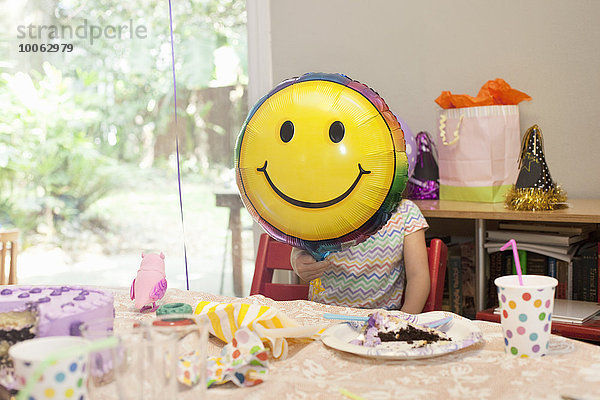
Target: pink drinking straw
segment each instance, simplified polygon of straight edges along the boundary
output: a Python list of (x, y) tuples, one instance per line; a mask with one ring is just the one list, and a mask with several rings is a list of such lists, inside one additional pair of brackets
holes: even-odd
[(518, 253), (516, 241), (514, 239), (510, 239), (507, 243), (500, 248), (501, 251), (504, 251), (509, 245), (512, 246), (513, 254), (515, 262), (516, 269), (518, 276), (519, 283), (522, 287), (523, 285), (522, 274)]

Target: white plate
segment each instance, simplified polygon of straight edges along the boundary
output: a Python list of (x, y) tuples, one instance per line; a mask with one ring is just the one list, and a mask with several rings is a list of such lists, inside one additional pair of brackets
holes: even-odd
[(360, 322), (344, 322), (327, 328), (321, 337), (322, 342), (329, 347), (342, 351), (373, 358), (394, 359), (398, 360), (426, 358), (438, 356), (453, 352), (476, 343), (482, 338), (482, 332), (472, 321), (461, 316), (448, 312), (435, 311), (416, 315), (390, 312), (416, 324), (422, 324), (451, 316), (453, 317), (452, 323), (447, 329), (441, 329), (453, 340), (432, 343), (419, 348), (405, 342), (386, 342), (374, 347), (367, 347), (348, 343), (360, 336), (364, 323)]

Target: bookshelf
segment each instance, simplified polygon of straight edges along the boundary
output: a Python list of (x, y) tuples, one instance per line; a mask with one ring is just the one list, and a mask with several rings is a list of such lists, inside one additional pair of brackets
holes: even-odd
[(551, 211), (515, 211), (506, 209), (503, 203), (484, 203), (442, 200), (414, 200), (432, 227), (436, 222), (442, 225), (442, 231), (448, 220), (457, 220), (463, 228), (467, 227), (470, 233), (475, 239), (475, 276), (476, 284), (475, 307), (478, 312), (484, 310), (486, 298), (485, 293), (487, 285), (485, 271), (487, 252), (484, 246), (486, 241), (486, 230), (488, 225), (496, 224), (500, 221), (553, 222), (569, 224), (586, 223), (600, 224), (600, 199), (568, 199), (569, 208)]

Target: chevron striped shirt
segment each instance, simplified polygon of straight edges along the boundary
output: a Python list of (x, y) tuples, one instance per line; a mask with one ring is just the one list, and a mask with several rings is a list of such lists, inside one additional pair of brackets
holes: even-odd
[(384, 226), (376, 233), (363, 242), (350, 248), (330, 254), (327, 258), (335, 264), (323, 273), (321, 278), (310, 282), (309, 299), (321, 303), (360, 308), (375, 308), (396, 309), (400, 308), (404, 291), (406, 277), (403, 256), (403, 242), (404, 236), (421, 229), (425, 229), (429, 227), (419, 208), (411, 200), (402, 200), (395, 212)]

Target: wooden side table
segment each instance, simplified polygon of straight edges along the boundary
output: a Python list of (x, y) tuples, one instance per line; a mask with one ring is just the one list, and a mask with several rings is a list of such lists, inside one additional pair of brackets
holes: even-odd
[(244, 206), (241, 200), (239, 193), (231, 191), (215, 192), (216, 202), (216, 206), (229, 208), (229, 227), (232, 237), (231, 241), (232, 245), (232, 257), (233, 283), (234, 295), (237, 297), (243, 297), (243, 268), (242, 237), (241, 210)]
[(458, 219), (474, 221), (474, 225), (476, 276), (476, 308), (479, 312), (485, 308), (485, 289), (487, 285), (485, 278), (485, 259), (487, 255), (484, 247), (486, 232), (486, 221), (495, 220), (529, 221), (536, 222), (585, 223), (593, 223), (600, 224), (600, 199), (568, 199), (569, 208), (550, 211), (516, 211), (508, 210), (503, 203), (485, 203), (442, 200), (413, 200), (426, 218)]

